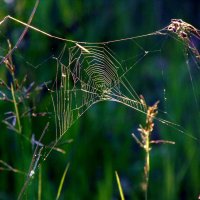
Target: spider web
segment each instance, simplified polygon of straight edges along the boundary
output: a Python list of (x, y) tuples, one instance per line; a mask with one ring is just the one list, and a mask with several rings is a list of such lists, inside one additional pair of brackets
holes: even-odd
[[(33, 29), (54, 39), (62, 40), (65, 45), (58, 57), (53, 56), (51, 57), (56, 60), (56, 77), (53, 88), (48, 90), (51, 91), (51, 95), (52, 103), (55, 115), (56, 137), (56, 141), (60, 139), (77, 120), (93, 105), (102, 101), (111, 101), (120, 103), (144, 114), (146, 114), (147, 109), (136, 92), (133, 86), (134, 81), (130, 80), (130, 74), (134, 67), (139, 66), (146, 57), (154, 55), (158, 56), (162, 51), (163, 46), (169, 36), (176, 40), (192, 54), (193, 62), (198, 65), (198, 60), (194, 57), (193, 50), (175, 35), (167, 31), (167, 27), (157, 31), (148, 34), (122, 39), (103, 42), (97, 42), (93, 43), (89, 42), (81, 42), (60, 38), (49, 34), (29, 25), (26, 26)], [(178, 124), (165, 120), (162, 118), (156, 118), (161, 122), (176, 129), (178, 131), (184, 133), (184, 132)], [(48, 56), (48, 58), (35, 66), (26, 60), (25, 62), (37, 70), (46, 62), (52, 58)], [(134, 50), (134, 54), (131, 58), (126, 56), (124, 49), (127, 51), (128, 48)], [(64, 59), (65, 61), (66, 45), (73, 44), (68, 49), (68, 63), (63, 62)], [(190, 76), (191, 81), (196, 103), (198, 102), (194, 87), (191, 73)], [(189, 57), (186, 61), (189, 67)], [(184, 55), (188, 55), (186, 51)]]
[[(40, 149), (38, 144), (37, 146), (39, 149), (34, 155), (35, 158), (29, 171), (29, 177), (33, 177), (32, 176), (39, 163), (42, 153), (45, 160), (46, 158), (72, 126), (91, 106), (100, 102), (105, 101), (117, 102), (146, 115), (147, 110), (146, 105), (142, 102), (140, 97), (133, 87), (134, 81), (131, 74), (136, 67), (144, 66), (143, 61), (144, 63), (146, 57), (152, 58), (154, 55), (158, 56), (162, 51), (162, 49), (167, 37), (170, 36), (176, 39), (190, 51), (195, 65), (197, 65), (198, 60), (195, 58), (192, 50), (186, 46), (184, 42), (170, 33), (165, 28), (149, 34), (117, 40), (96, 43), (72, 41), (63, 41), (64, 47), (59, 56), (52, 56), (52, 60), (56, 60), (56, 77), (51, 89), (47, 86), (50, 92), (52, 106), (54, 111), (55, 133), (55, 141), (53, 141), (49, 148), (44, 151), (43, 146)], [(196, 138), (186, 133), (179, 125), (161, 118), (157, 118), (157, 120), (196, 140)], [(129, 48), (133, 50), (133, 57), (126, 56), (126, 52)], [(68, 63), (66, 63), (66, 51), (68, 55)], [(72, 46), (67, 49), (66, 46), (70, 44)], [(42, 64), (42, 62), (36, 70), (39, 70)], [(199, 97), (195, 96), (196, 101), (197, 103)], [(186, 60), (189, 65), (189, 56)], [(188, 55), (186, 51), (184, 55)], [(193, 77), (191, 73), (189, 77)], [(191, 78), (191, 82), (193, 85), (193, 81)], [(192, 85), (193, 91), (195, 87)]]
[[(58, 133), (60, 136), (67, 131), (76, 120), (86, 112), (92, 105), (101, 101), (113, 101), (121, 103), (141, 112), (146, 113), (146, 107), (141, 102), (139, 97), (124, 75), (131, 69), (125, 70), (120, 62), (114, 56), (111, 50), (106, 45), (86, 45), (82, 46), (76, 45), (69, 49), (69, 64), (67, 67), (57, 58), (57, 66), (61, 68), (60, 75), (61, 80), (59, 85), (56, 81), (56, 102), (54, 108), (56, 114)], [(125, 94), (127, 93), (131, 96), (129, 97)], [(144, 57), (146, 53), (143, 54), (142, 57)]]
[[(187, 33), (188, 37), (187, 40), (185, 40), (181, 38), (177, 35), (173, 33), (169, 32), (168, 35), (171, 38), (176, 41), (177, 41), (177, 44), (181, 46), (181, 49), (183, 53), (185, 62), (185, 66), (183, 66), (187, 69), (187, 73), (190, 80), (190, 84), (192, 89), (193, 100), (196, 105), (196, 108), (199, 112), (200, 110), (199, 103), (200, 95), (198, 86), (199, 84), (199, 79), (198, 77), (200, 69), (200, 64), (199, 47), (199, 43), (200, 37), (189, 32)], [(200, 31), (198, 30), (197, 30), (199, 35)]]

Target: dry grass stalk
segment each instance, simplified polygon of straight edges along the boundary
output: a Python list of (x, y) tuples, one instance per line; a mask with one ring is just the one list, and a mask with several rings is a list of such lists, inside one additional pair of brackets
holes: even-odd
[(141, 147), (145, 150), (145, 158), (144, 175), (145, 181), (142, 185), (145, 192), (145, 199), (149, 198), (148, 197), (148, 189), (149, 181), (150, 163), (150, 152), (151, 148), (150, 144), (154, 143), (155, 144), (162, 143), (166, 143), (175, 144), (175, 143), (171, 141), (159, 140), (153, 141), (155, 140), (151, 140), (151, 133), (153, 132), (154, 126), (154, 118), (155, 120), (157, 113), (158, 115), (158, 105), (159, 101), (158, 101), (151, 106), (149, 106), (147, 105), (143, 96), (141, 96), (141, 102), (146, 108), (147, 109), (145, 126), (140, 125), (138, 129), (138, 131), (140, 134), (140, 138), (138, 138), (133, 132), (132, 135), (133, 137), (140, 146)]

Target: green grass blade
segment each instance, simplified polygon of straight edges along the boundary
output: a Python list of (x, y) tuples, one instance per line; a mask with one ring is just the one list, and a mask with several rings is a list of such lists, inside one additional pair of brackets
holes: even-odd
[(61, 179), (57, 194), (56, 199), (57, 200), (59, 199), (63, 185), (67, 171), (68, 171), (70, 164), (68, 163), (65, 169)]
[(41, 200), (42, 188), (42, 166), (40, 166), (39, 171), (38, 184), (38, 200)]
[(120, 179), (116, 170), (115, 173), (117, 181), (118, 187), (120, 194), (121, 200), (125, 200), (122, 187), (121, 184)]

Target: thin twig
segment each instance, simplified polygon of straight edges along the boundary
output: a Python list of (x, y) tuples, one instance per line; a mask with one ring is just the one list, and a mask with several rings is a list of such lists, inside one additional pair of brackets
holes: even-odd
[[(30, 16), (28, 21), (26, 25), (24, 30), (20, 36), (17, 42), (13, 48), (9, 51), (5, 57), (3, 57), (0, 63), (0, 65), (5, 62), (12, 53), (16, 50), (26, 34), (31, 23), (36, 11), (39, 4), (40, 0), (36, 0), (35, 5)], [(0, 24), (4, 22), (7, 18), (9, 18), (19, 22), (19, 20), (15, 20), (16, 19), (12, 17), (8, 15), (8, 17), (7, 15), (1, 23), (0, 21)]]
[[(39, 160), (41, 156), (41, 152), (43, 149), (43, 148), (42, 146), (39, 150), (39, 145), (37, 145), (34, 152), (30, 166), (29, 170), (28, 175), (24, 184), (18, 196), (18, 200), (20, 200), (21, 199), (23, 194), (24, 194), (26, 187), (27, 187), (30, 180), (35, 172), (35, 167), (36, 169)], [(38, 142), (40, 143), (46, 132), (49, 126), (49, 123), (47, 123), (40, 137)], [(39, 156), (37, 157), (38, 152), (39, 152)]]
[(152, 140), (149, 142), (152, 144), (161, 144), (159, 143), (166, 144), (173, 144), (174, 146), (175, 142), (174, 141), (162, 140), (154, 140), (156, 141)]
[(6, 167), (0, 167), (0, 171), (4, 171), (2, 170), (7, 171), (11, 171), (15, 173), (19, 173), (25, 175), (26, 175), (26, 173), (13, 167), (4, 161), (2, 160), (0, 160), (0, 164), (1, 164)]

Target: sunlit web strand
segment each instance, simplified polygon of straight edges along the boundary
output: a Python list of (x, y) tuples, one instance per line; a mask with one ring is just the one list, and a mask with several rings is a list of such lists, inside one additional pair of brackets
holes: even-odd
[[(69, 76), (69, 74), (74, 81), (74, 85), (72, 82), (72, 89), (65, 91), (62, 81), (61, 82), (61, 87), (57, 85), (58, 90), (56, 93), (57, 98), (57, 102), (55, 108), (57, 114), (58, 122), (58, 126), (60, 130), (60, 136), (64, 132), (66, 132), (66, 125), (64, 128), (64, 124), (68, 124), (67, 127), (69, 128), (75, 119), (80, 117), (87, 109), (91, 105), (97, 102), (110, 99), (114, 97), (114, 96), (119, 98), (119, 94), (122, 97), (121, 91), (116, 84), (121, 84), (117, 74), (117, 72), (113, 72), (117, 69), (115, 64), (113, 62), (109, 57), (110, 56), (114, 61), (116, 63), (120, 64), (112, 55), (105, 50), (105, 48), (101, 48), (100, 52), (98, 46), (96, 51), (95, 47), (89, 48), (91, 47), (87, 47), (87, 48), (91, 55), (86, 54), (81, 52), (80, 55), (76, 55), (78, 51), (74, 48), (71, 50), (77, 52), (69, 57), (73, 60), (69, 64), (69, 66), (62, 68), (61, 73), (62, 80)], [(65, 110), (65, 104), (66, 98), (62, 98), (64, 93), (67, 94), (70, 99), (68, 113), (72, 113), (71, 116), (71, 122), (65, 118), (66, 115), (62, 116), (64, 113), (60, 110)], [(87, 76), (86, 79), (79, 73), (85, 69), (81, 69), (81, 65), (85, 63), (85, 59), (91, 59), (91, 61), (87, 62), (88, 66), (85, 70)], [(87, 92), (82, 94), (81, 95), (82, 99), (82, 103), (78, 106), (76, 100), (77, 91)], [(134, 100), (131, 104), (135, 103), (135, 106), (142, 105), (139, 101)], [(95, 63), (102, 64), (102, 71), (99, 67), (95, 68)], [(94, 73), (95, 77), (92, 77), (92, 72), (88, 71), (92, 66)], [(78, 87), (82, 87), (81, 90), (77, 90), (76, 86), (78, 83), (82, 84)], [(70, 69), (73, 62), (75, 63), (75, 68)], [(74, 96), (75, 104), (71, 103), (73, 99), (72, 96)], [(74, 111), (78, 111), (78, 115), (76, 112), (76, 116), (73, 115)], [(126, 86), (126, 88), (130, 94), (134, 96)], [(81, 60), (80, 56), (86, 56)], [(73, 59), (74, 55), (77, 59)], [(61, 66), (65, 66), (64, 65), (60, 63)], [(104, 76), (107, 76), (106, 80)], [(138, 100), (138, 97), (134, 98)], [(123, 83), (124, 87), (126, 85)], [(83, 108), (82, 112), (80, 110)], [(75, 106), (74, 108), (71, 106)], [(68, 72), (68, 74), (65, 73)], [(58, 91), (61, 90), (61, 92)]]
[(104, 42), (91, 43), (89, 42), (81, 42), (77, 41), (69, 40), (62, 38), (57, 37), (49, 34), (34, 27), (25, 23), (21, 22), (21, 21), (14, 18), (10, 16), (6, 16), (1, 22), (0, 24), (4, 22), (8, 18), (13, 20), (24, 25), (25, 26), (26, 26), (34, 30), (50, 37), (56, 39), (77, 44), (107, 44), (117, 42), (128, 40), (139, 38), (155, 35), (166, 35), (169, 33), (163, 32), (161, 31), (166, 31), (166, 27), (158, 31), (148, 34), (138, 36), (134, 37), (127, 38), (116, 40), (115, 40)]

